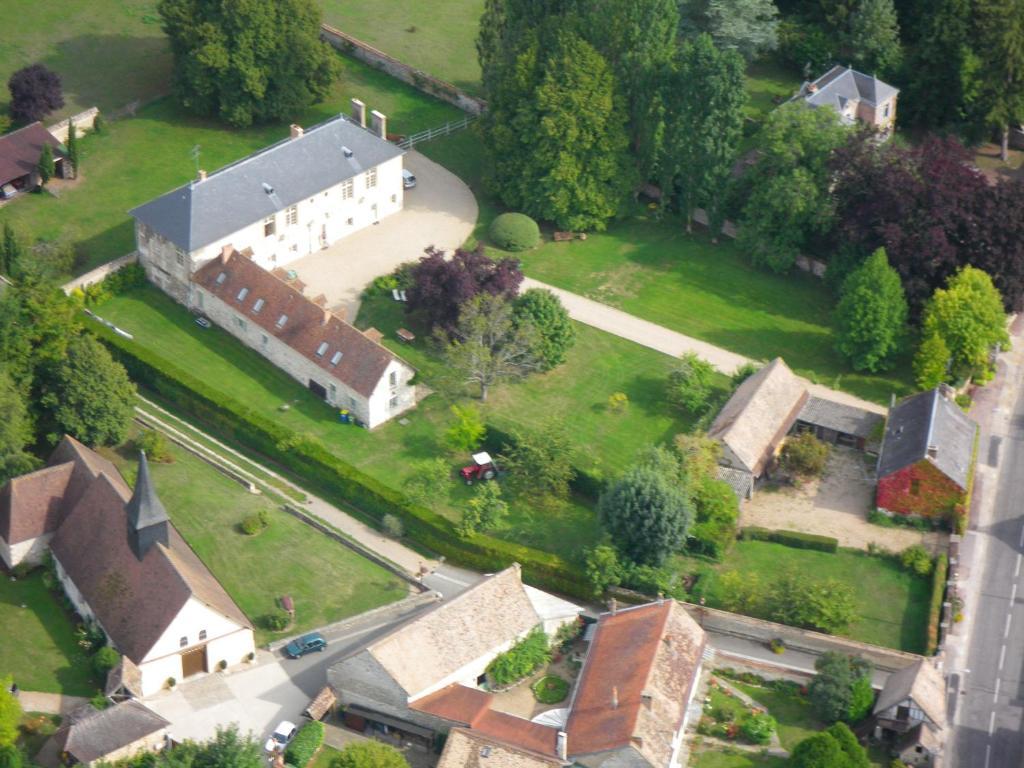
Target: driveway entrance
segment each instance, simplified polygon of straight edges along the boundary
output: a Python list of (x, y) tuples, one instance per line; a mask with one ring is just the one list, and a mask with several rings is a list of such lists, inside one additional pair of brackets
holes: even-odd
[(417, 186), (404, 191), (403, 210), (336, 242), (329, 247), (311, 254), (288, 265), (307, 286), (306, 295), (311, 297), (324, 293), (329, 309), (340, 313), (350, 322), (355, 320), (362, 291), (374, 278), (388, 273), (403, 262), (417, 260), (430, 245), (449, 251), (462, 245), (472, 233), (477, 221), (478, 207), (475, 198), (467, 185), (446, 169), (414, 151), (409, 151), (404, 157), (405, 165), (417, 178)]

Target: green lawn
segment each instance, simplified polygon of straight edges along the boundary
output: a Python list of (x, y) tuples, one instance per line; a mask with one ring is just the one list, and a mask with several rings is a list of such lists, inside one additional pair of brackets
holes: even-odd
[[(417, 460), (445, 456), (452, 463), (453, 479), (446, 498), (438, 499), (437, 511), (455, 520), (472, 491), (454, 479), (454, 471), (468, 458), (447, 453), (441, 438), (451, 419), (449, 406), (467, 399), (459, 386), (449, 390), (440, 365), (421, 341), (409, 346), (392, 342), (394, 329), (405, 322), (394, 301), (377, 299), (365, 302), (359, 322), (383, 330), (387, 344), (417, 367), (428, 385), (441, 389), (408, 414), (408, 426), (393, 422), (369, 432), (338, 423), (332, 410), (296, 382), (224, 332), (197, 328), (186, 311), (152, 287), (115, 298), (98, 308), (99, 314), (132, 333), (137, 341), (172, 361), (189, 360), (189, 370), (264, 416), (276, 420), (297, 431), (317, 436), (338, 456), (394, 487), (401, 487)], [(540, 424), (553, 417), (562, 416), (579, 450), (574, 459), (582, 469), (611, 477), (629, 465), (639, 451), (691, 427), (690, 422), (675, 415), (663, 397), (663, 383), (673, 363), (671, 358), (607, 334), (579, 325), (579, 339), (566, 364), (547, 374), (531, 376), (523, 382), (496, 387), (483, 409), (485, 418), (499, 428)], [(590, 501), (575, 497), (556, 509), (538, 510), (530, 498), (511, 499), (511, 513), (498, 536), (575, 558), (600, 537), (600, 529)], [(632, 402), (624, 415), (610, 415), (604, 407), (610, 394), (625, 391)], [(285, 413), (278, 409), (285, 402), (291, 406)]]
[(407, 133), (437, 125), (461, 115), (459, 111), (352, 59), (339, 57), (344, 71), (329, 99), (288, 121), (241, 130), (231, 130), (216, 122), (193, 117), (166, 97), (140, 110), (136, 117), (110, 124), (107, 134), (86, 136), (82, 142), (82, 181), (57, 198), (49, 194), (27, 195), (0, 209), (0, 224), (8, 220), (19, 233), (34, 238), (64, 238), (76, 244), (78, 257), (77, 274), (134, 250), (134, 230), (127, 210), (184, 183), (195, 176), (195, 165), (189, 153), (196, 144), (201, 148), (200, 165), (210, 172), (287, 136), (289, 121), (309, 126), (349, 109), (347, 100), (354, 96), (365, 100), (369, 109), (377, 109), (388, 115), (391, 132)]
[(779, 105), (797, 93), (802, 83), (800, 75), (785, 64), (771, 58), (767, 58), (751, 63), (748, 67), (745, 78), (748, 100), (745, 112), (747, 117), (760, 121)]
[(62, 2), (48, 2), (40, 0), (4, 0), (0, 5), (0, 29), (4, 30), (0, 43), (0, 112), (6, 112), (9, 96), (5, 83), (13, 72), (28, 64), (41, 63), (57, 72), (62, 79), (66, 107), (46, 118), (49, 123), (96, 105), (107, 114), (135, 100), (145, 100), (168, 91), (171, 68), (170, 49), (156, 13), (157, 0), (66, 0)]
[(681, 556), (676, 558), (675, 565), (680, 573), (702, 573), (701, 579), (708, 579), (704, 592), (709, 606), (721, 606), (718, 573), (735, 570), (747, 574), (756, 574), (762, 585), (770, 585), (775, 575), (783, 568), (790, 567), (817, 580), (832, 578), (852, 586), (856, 598), (858, 619), (846, 634), (856, 640), (915, 653), (924, 652), (930, 586), (929, 579), (911, 574), (890, 558), (875, 557), (859, 551), (843, 549), (834, 554), (793, 548), (774, 543), (758, 541), (738, 541), (722, 563), (709, 568), (706, 562)]
[(693, 768), (784, 768), (788, 762), (784, 759), (760, 754), (756, 752), (741, 751), (735, 748), (722, 748), (693, 752), (689, 765)]
[(730, 680), (730, 684), (748, 695), (767, 709), (777, 722), (777, 730), (783, 749), (792, 750), (797, 743), (827, 726), (813, 716), (809, 701), (806, 697), (794, 695), (770, 688), (742, 683)]
[(330, 768), (333, 760), (341, 754), (341, 750), (335, 748), (325, 744), (321, 747), (307, 767), (308, 768)]
[[(325, 625), (405, 597), (408, 593), (407, 585), (391, 573), (282, 511), (270, 498), (252, 494), (193, 455), (172, 444), (173, 463), (151, 463), (152, 476), (161, 499), (178, 530), (249, 618), (258, 624), (259, 617), (274, 610), (277, 596), (292, 595), (296, 606), (296, 622), (291, 634)], [(246, 516), (264, 510), (270, 515), (271, 525), (257, 536), (245, 536), (237, 527)], [(135, 459), (133, 450), (104, 451), (124, 472), (134, 477)], [(278, 636), (257, 626), (256, 638), (259, 645)]]
[(830, 313), (835, 301), (820, 280), (797, 272), (784, 277), (754, 268), (736, 245), (727, 241), (714, 245), (704, 234), (687, 235), (675, 217), (658, 223), (639, 216), (615, 224), (605, 233), (591, 235), (587, 240), (564, 243), (548, 242), (537, 249), (521, 255), (527, 275), (624, 310), (664, 326), (761, 361), (781, 355), (794, 370), (820, 382), (875, 401), (888, 403), (892, 392), (902, 395), (911, 391), (909, 365), (888, 376), (852, 372), (836, 350)]
[(325, 22), (346, 32), (412, 66), (470, 92), (480, 92), (480, 73), (475, 44), (480, 19), (484, 6), (483, 0), (394, 0), (373, 4), (357, 0), (318, 0)]
[(93, 696), (100, 684), (93, 676), (90, 660), (77, 644), (74, 635), (75, 625), (71, 616), (65, 612), (59, 599), (42, 584), (42, 568), (23, 578), (13, 580), (0, 568), (0, 680), (11, 674), (21, 689), (80, 696)]

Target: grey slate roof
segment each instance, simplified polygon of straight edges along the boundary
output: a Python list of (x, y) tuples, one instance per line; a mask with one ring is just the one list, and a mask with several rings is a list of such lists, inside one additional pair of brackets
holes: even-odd
[[(204, 181), (193, 181), (131, 210), (132, 216), (186, 252), (192, 252), (358, 174), (403, 154), (402, 150), (342, 115), (307, 129), (302, 137), (285, 139), (237, 162), (212, 173)], [(351, 149), (351, 157), (346, 157), (343, 148)], [(272, 194), (265, 191), (264, 184), (271, 186)]]
[[(938, 388), (906, 398), (891, 409), (879, 458), (878, 477), (882, 478), (927, 458), (942, 472), (962, 488), (966, 488), (977, 427), (956, 404), (942, 394), (941, 389)], [(929, 447), (935, 448), (932, 456), (929, 452)]]
[(157, 495), (150, 476), (145, 452), (140, 451), (139, 458), (139, 464), (135, 489), (126, 509), (130, 524), (137, 530), (156, 524), (169, 521), (169, 516)]
[(801, 421), (843, 433), (867, 439), (884, 419), (878, 414), (845, 404), (817, 397), (812, 395), (805, 404), (797, 418)]
[(727, 483), (740, 501), (746, 500), (750, 496), (750, 492), (753, 481), (753, 476), (750, 472), (720, 465), (717, 469), (717, 478)]
[(837, 65), (813, 82), (804, 84), (796, 98), (802, 98), (813, 107), (830, 106), (841, 114), (844, 107), (850, 100), (861, 100), (875, 106), (898, 94), (899, 90), (871, 75), (867, 75), (849, 68)]
[(167, 727), (169, 722), (137, 701), (129, 700), (103, 710), (97, 710), (90, 705), (85, 705), (71, 714), (67, 722), (53, 736), (60, 752), (67, 752), (79, 762), (86, 764), (100, 759), (118, 750), (130, 745)]

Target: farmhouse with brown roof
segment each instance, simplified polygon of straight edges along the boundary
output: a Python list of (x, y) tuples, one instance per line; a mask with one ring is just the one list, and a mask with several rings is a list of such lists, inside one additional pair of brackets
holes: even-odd
[(116, 672), (119, 690), (143, 697), (159, 691), (169, 678), (178, 680), (200, 672), (211, 671), (222, 662), (229, 666), (241, 663), (254, 649), (253, 630), (246, 617), (174, 528), (152, 485), (145, 456), (141, 454), (136, 488), (131, 492), (112, 464), (69, 436), (64, 438), (44, 469), (10, 480), (0, 492), (0, 553), (8, 567), (39, 560), (48, 548), (52, 553), (56, 572), (71, 602), (84, 618), (95, 622), (126, 660)]
[(189, 305), (266, 358), (335, 407), (348, 410), (370, 429), (413, 407), (416, 401), (415, 370), (379, 343), (334, 314), (319, 302), (305, 297), (302, 285), (266, 270), (253, 261), (250, 251), (240, 252), (226, 245), (221, 256), (208, 262), (192, 275)]
[(29, 191), (37, 187), (40, 182), (38, 167), (44, 145), (49, 145), (53, 152), (57, 176), (63, 176), (64, 146), (39, 122), (35, 122), (0, 137), (0, 188), (3, 192), (2, 197), (10, 191)]

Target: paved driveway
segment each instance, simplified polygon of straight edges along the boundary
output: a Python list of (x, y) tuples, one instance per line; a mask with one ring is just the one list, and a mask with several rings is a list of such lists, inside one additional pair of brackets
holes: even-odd
[(332, 310), (344, 308), (346, 320), (353, 321), (358, 313), (360, 292), (376, 277), (388, 273), (401, 263), (418, 259), (429, 245), (449, 251), (463, 244), (475, 228), (478, 210), (475, 198), (467, 185), (446, 169), (414, 151), (405, 154), (405, 165), (417, 178), (417, 187), (405, 191), (403, 210), (341, 240), (326, 249), (289, 264), (307, 286), (307, 296), (324, 293)]

